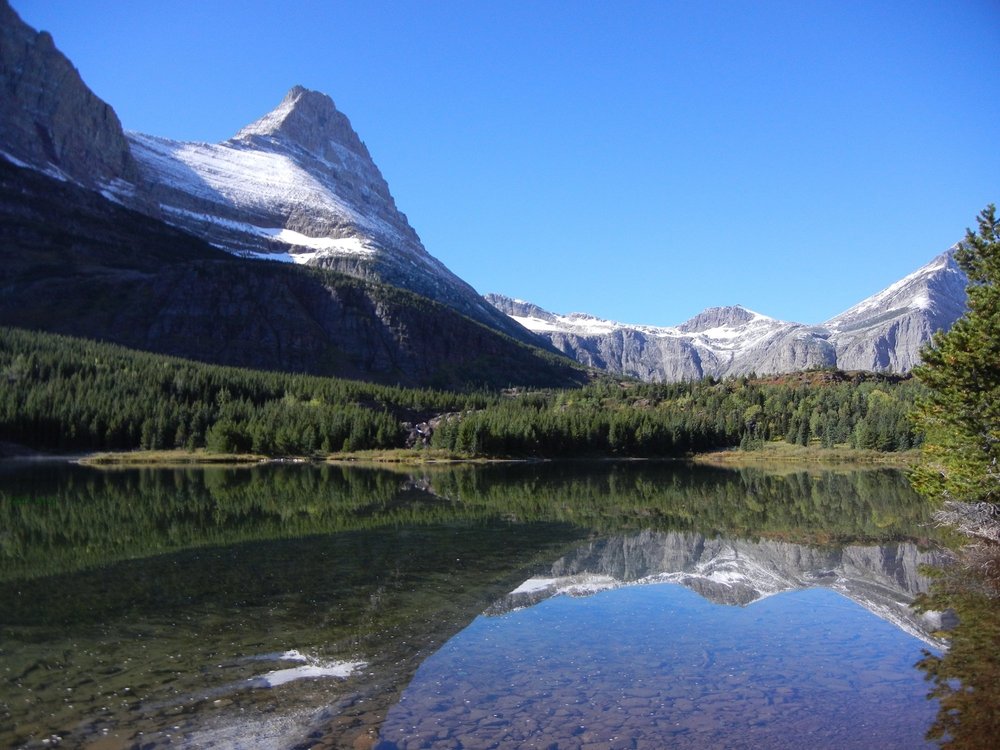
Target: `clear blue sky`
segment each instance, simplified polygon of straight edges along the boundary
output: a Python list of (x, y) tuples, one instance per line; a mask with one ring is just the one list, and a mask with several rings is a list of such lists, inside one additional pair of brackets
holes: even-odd
[(365, 142), (427, 249), (481, 292), (495, 291), (527, 299), (556, 312), (584, 311), (625, 322), (676, 325), (708, 306), (737, 303), (784, 320), (819, 323), (915, 269), (962, 237), (986, 203), (1000, 201), (1000, 6), (997, 0), (623, 2), (350, 1), (272, 2), (213, 0), (11, 0), (27, 23), (49, 31), (95, 92), (114, 106), (126, 128), (186, 140), (221, 141), (275, 106), (294, 83), (329, 93)]

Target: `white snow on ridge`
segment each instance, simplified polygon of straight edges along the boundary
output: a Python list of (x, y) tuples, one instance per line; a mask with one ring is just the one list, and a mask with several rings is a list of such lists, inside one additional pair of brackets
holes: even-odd
[(18, 167), (31, 169), (46, 175), (61, 182), (69, 182), (79, 185), (78, 181), (73, 179), (49, 161), (44, 167), (24, 162), (6, 151), (0, 150), (0, 155), (13, 164)]
[(173, 206), (161, 205), (161, 209), (167, 214), (204, 224), (216, 226), (246, 234), (275, 240), (295, 248), (303, 248), (304, 251), (280, 252), (271, 253), (251, 251), (242, 251), (237, 254), (245, 257), (303, 264), (326, 255), (374, 255), (378, 249), (362, 238), (352, 236), (339, 238), (325, 237), (311, 237), (289, 229), (261, 227), (245, 222), (239, 222), (208, 214), (181, 209)]
[[(243, 213), (287, 216), (305, 213), (316, 216), (334, 217), (337, 223), (346, 228), (351, 226), (385, 237), (394, 237), (405, 243), (407, 238), (398, 238), (398, 230), (376, 216), (364, 214), (338, 196), (334, 189), (310, 173), (287, 154), (244, 147), (231, 143), (216, 144), (180, 142), (130, 131), (128, 136), (135, 158), (167, 186), (187, 195), (220, 207), (221, 212), (236, 210)], [(213, 216), (209, 219), (217, 225), (241, 232), (249, 225), (251, 233), (258, 234), (259, 227)], [(314, 242), (304, 242), (300, 235), (291, 244), (340, 252), (347, 250), (343, 245), (320, 247)], [(194, 213), (175, 206), (163, 206), (172, 214)]]
[(930, 299), (926, 289), (927, 281), (953, 263), (952, 254), (959, 246), (955, 245), (947, 251), (915, 271), (877, 293), (832, 318), (824, 324), (833, 329), (862, 317), (867, 314), (881, 310), (903, 307), (914, 309), (929, 309)]
[(266, 234), (281, 242), (298, 247), (309, 248), (316, 251), (320, 254), (324, 251), (334, 251), (340, 254), (356, 254), (367, 255), (376, 253), (375, 249), (362, 239), (357, 237), (334, 238), (330, 237), (311, 237), (289, 229), (260, 229), (261, 234)]
[(275, 131), (279, 129), (286, 119), (294, 109), (297, 103), (295, 99), (285, 98), (278, 106), (255, 121), (241, 128), (233, 138), (238, 139), (254, 135), (265, 136), (272, 136)]
[(511, 317), (523, 326), (534, 332), (563, 332), (582, 336), (595, 335), (605, 335), (617, 330), (630, 330), (639, 331), (647, 335), (662, 337), (672, 337), (685, 335), (676, 328), (625, 324), (597, 318), (579, 313), (573, 313), (566, 315), (551, 314), (552, 320), (548, 320), (540, 318), (511, 315)]
[(579, 313), (564, 315), (550, 313), (550, 318), (510, 315), (514, 320), (533, 332), (542, 334), (563, 333), (582, 337), (593, 336), (605, 336), (617, 331), (633, 331), (653, 339), (685, 339), (696, 345), (718, 354), (734, 354), (751, 349), (769, 337), (794, 325), (747, 309), (752, 316), (750, 320), (736, 325), (723, 325), (696, 332), (683, 331), (678, 327), (623, 324)]
[(15, 157), (9, 153), (1, 149), (0, 150), (0, 157), (2, 157), (16, 166), (23, 168), (35, 169), (37, 171), (41, 171), (35, 167)]

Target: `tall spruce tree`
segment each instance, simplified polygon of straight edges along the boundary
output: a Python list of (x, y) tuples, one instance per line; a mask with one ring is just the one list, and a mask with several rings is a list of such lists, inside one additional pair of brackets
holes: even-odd
[(936, 333), (931, 345), (922, 352), (924, 363), (914, 373), (930, 390), (916, 410), (917, 422), (926, 435), (923, 463), (915, 473), (914, 483), (927, 497), (971, 503), (978, 502), (1000, 503), (1000, 230), (994, 205), (990, 204), (978, 216), (978, 232), (967, 230), (965, 240), (956, 251), (955, 259), (969, 278), (967, 311), (949, 331)]
[(946, 333), (938, 334), (923, 355), (925, 364), (915, 372), (930, 392), (917, 408), (917, 421), (926, 433), (922, 463), (913, 479), (918, 490), (945, 505), (935, 517), (968, 535), (969, 541), (957, 554), (957, 564), (937, 571), (930, 595), (917, 599), (920, 611), (953, 609), (958, 614), (958, 625), (948, 633), (950, 646), (941, 656), (927, 652), (918, 665), (934, 685), (929, 695), (939, 702), (938, 716), (926, 735), (950, 750), (995, 747), (1000, 731), (1000, 570), (1000, 330), (1000, 232), (992, 203), (978, 216), (978, 232), (969, 231), (955, 258), (969, 277), (967, 313)]

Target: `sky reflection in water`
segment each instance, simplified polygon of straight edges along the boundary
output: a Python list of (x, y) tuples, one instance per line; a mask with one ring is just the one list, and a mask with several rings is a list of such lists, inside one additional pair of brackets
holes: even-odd
[(480, 616), (423, 664), (382, 727), (380, 748), (506, 747), (719, 748), (911, 748), (929, 746), (922, 735), (934, 716), (936, 704), (926, 699), (927, 687), (913, 666), (926, 645), (841, 595), (824, 589), (785, 592), (742, 607), (718, 605), (677, 584), (657, 584), (621, 588), (581, 598), (558, 596), (531, 607), (496, 617)]

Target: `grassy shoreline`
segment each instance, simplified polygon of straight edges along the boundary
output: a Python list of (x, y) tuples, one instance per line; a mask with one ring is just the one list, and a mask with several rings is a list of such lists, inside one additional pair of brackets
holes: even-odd
[(258, 464), (276, 460), (267, 456), (252, 454), (209, 453), (203, 449), (191, 450), (175, 449), (177, 450), (141, 450), (117, 452), (102, 452), (90, 454), (75, 461), (81, 465), (97, 467), (130, 466), (212, 465), (239, 465)]
[[(110, 452), (93, 453), (76, 460), (82, 465), (98, 467), (135, 466), (250, 465), (266, 463), (322, 463), (348, 465), (398, 465), (519, 463), (552, 460), (543, 458), (473, 457), (439, 449), (421, 448), (352, 451), (316, 456), (271, 457), (257, 454), (211, 453), (204, 450), (173, 450)], [(834, 448), (808, 447), (775, 442), (750, 451), (727, 449), (691, 455), (688, 459), (696, 463), (725, 468), (756, 467), (773, 464), (785, 467), (796, 465), (818, 466), (829, 465), (843, 466), (848, 465), (875, 466), (890, 468), (909, 468), (919, 460), (919, 450), (899, 452), (883, 452), (842, 447)], [(608, 456), (600, 460), (632, 460)]]
[(823, 448), (816, 446), (803, 446), (780, 442), (773, 442), (752, 450), (729, 449), (692, 455), (692, 460), (699, 463), (730, 468), (770, 464), (844, 465), (848, 464), (894, 468), (910, 468), (918, 462), (920, 454), (919, 448), (906, 451), (889, 452), (845, 447)]

